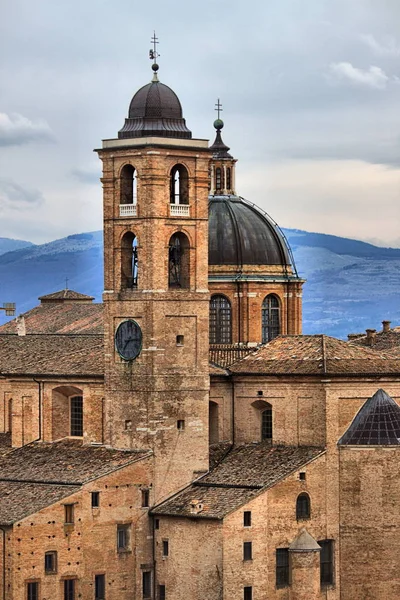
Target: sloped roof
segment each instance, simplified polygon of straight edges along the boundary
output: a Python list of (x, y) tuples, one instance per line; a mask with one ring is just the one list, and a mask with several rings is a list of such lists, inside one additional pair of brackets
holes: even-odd
[(400, 445), (400, 407), (384, 390), (379, 389), (372, 397), (368, 399), (360, 409), (356, 416), (347, 430), (337, 443), (340, 445)]
[(54, 503), (78, 491), (83, 484), (148, 456), (149, 451), (129, 451), (115, 450), (101, 446), (83, 445), (82, 441), (66, 439), (52, 443), (34, 442), (23, 447), (13, 450), (0, 458), (0, 524), (9, 525)]
[(338, 339), (323, 335), (283, 335), (276, 338), (253, 353), (243, 358), (230, 366), (228, 370), (235, 374), (245, 373), (250, 374), (321, 375), (361, 375), (377, 373), (395, 374), (400, 373), (400, 357), (388, 352), (378, 352), (369, 348), (360, 347)]
[(320, 551), (321, 547), (313, 537), (309, 534), (307, 530), (303, 527), (297, 536), (294, 540), (289, 546), (289, 551), (296, 552), (311, 552)]
[[(184, 490), (153, 509), (152, 513), (157, 515), (180, 516), (195, 518), (208, 518), (221, 519), (229, 513), (243, 505), (260, 492), (269, 488), (310, 461), (324, 454), (324, 449), (311, 447), (271, 446), (267, 441), (262, 443), (240, 446), (229, 452), (217, 466), (207, 474)], [(192, 504), (201, 505), (201, 510), (194, 512)]]
[(0, 327), (0, 334), (16, 334), (18, 321), (24, 318), (25, 329), (27, 334), (59, 333), (63, 334), (72, 333), (76, 334), (80, 333), (91, 334), (103, 334), (103, 303), (70, 303), (44, 303), (30, 310)]
[(63, 289), (53, 293), (41, 296), (38, 298), (41, 302), (70, 300), (75, 301), (84, 301), (91, 302), (95, 298), (72, 290), (67, 289)]
[(4, 375), (68, 375), (91, 376), (104, 376), (104, 370), (103, 335), (29, 335), (24, 336), (4, 335), (0, 334), (0, 371)]
[(400, 355), (400, 331), (397, 327), (388, 331), (379, 331), (374, 334), (374, 338), (373, 345), (370, 345), (367, 335), (361, 335), (355, 338), (352, 338), (350, 343), (362, 347), (367, 347), (375, 351), (389, 351), (398, 355)]

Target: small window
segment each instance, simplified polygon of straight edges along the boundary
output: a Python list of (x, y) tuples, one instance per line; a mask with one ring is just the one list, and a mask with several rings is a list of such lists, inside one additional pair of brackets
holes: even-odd
[(159, 530), (160, 526), (160, 522), (159, 519), (155, 519), (154, 526), (155, 529), (158, 530)]
[(262, 441), (267, 440), (272, 440), (273, 427), (272, 416), (272, 406), (267, 404), (267, 408), (262, 411), (261, 418), (261, 435)]
[(184, 344), (184, 335), (177, 335), (176, 338), (176, 345), (179, 346), (183, 346)]
[(321, 546), (320, 559), (320, 576), (321, 586), (333, 585), (334, 581), (334, 544), (333, 540), (323, 540), (317, 542)]
[(288, 548), (277, 548), (276, 551), (276, 587), (278, 588), (285, 587), (289, 585), (289, 552)]
[(161, 600), (166, 600), (166, 586), (164, 585), (159, 585), (158, 588), (158, 599)]
[(83, 396), (75, 396), (70, 399), (70, 435), (73, 437), (83, 437)]
[(72, 504), (66, 504), (64, 505), (65, 513), (65, 524), (73, 524), (74, 522), (74, 505)]
[(50, 551), (45, 553), (45, 573), (48, 574), (56, 573), (57, 571), (57, 552), (55, 551)]
[(299, 475), (299, 479), (303, 481), (307, 480), (306, 479), (306, 473), (304, 472), (300, 472)]
[(163, 556), (165, 557), (169, 556), (169, 541), (167, 540), (163, 540), (162, 544), (163, 552)]
[(248, 586), (244, 587), (244, 594), (243, 596), (244, 600), (252, 600), (253, 598), (252, 592), (252, 588), (251, 586)]
[(251, 525), (251, 511), (244, 511), (243, 516), (243, 523), (244, 527), (250, 527)]
[(29, 582), (27, 585), (27, 600), (39, 600), (39, 583), (37, 582)]
[(146, 598), (151, 598), (151, 572), (149, 571), (144, 571), (142, 574), (142, 582), (143, 598), (148, 599)]
[(141, 491), (142, 503), (142, 507), (149, 507), (149, 490), (147, 489), (142, 489)]
[(130, 551), (130, 524), (127, 525), (117, 525), (117, 548), (118, 552)]
[(260, 390), (258, 391), (257, 392), (258, 397), (259, 396), (263, 396), (263, 392), (264, 391)]
[(132, 421), (130, 420), (125, 420), (125, 430), (127, 431), (131, 431), (132, 429)]
[(75, 600), (75, 580), (73, 579), (65, 579), (64, 582), (64, 600)]
[(268, 294), (264, 299), (262, 306), (262, 343), (264, 344), (272, 340), (280, 334), (280, 305), (278, 297), (272, 294)]
[(99, 508), (100, 504), (100, 492), (92, 492), (91, 495), (91, 504), (92, 508)]
[(296, 519), (301, 520), (310, 519), (310, 499), (307, 493), (302, 493), (297, 497), (296, 506)]
[(103, 574), (97, 574), (99, 575), (95, 575), (95, 600), (105, 600), (106, 597), (105, 592), (105, 575)]
[(245, 561), (252, 560), (252, 542), (244, 542), (243, 545), (243, 560)]
[(177, 423), (177, 429), (181, 431), (183, 431), (185, 428), (185, 421), (183, 420), (178, 420)]

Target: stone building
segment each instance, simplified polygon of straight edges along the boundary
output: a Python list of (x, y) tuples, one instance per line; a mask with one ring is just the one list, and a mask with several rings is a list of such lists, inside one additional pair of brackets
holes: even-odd
[(153, 64), (153, 80), (134, 95), (124, 125), (115, 139), (105, 140), (98, 152), (103, 164), (105, 289), (102, 304), (93, 304), (93, 298), (67, 289), (40, 298), (40, 305), (0, 328), (0, 599), (5, 600), (131, 600), (148, 599), (159, 600), (394, 600), (400, 597), (400, 497), (399, 458), (400, 436), (400, 359), (397, 333), (386, 322), (382, 335), (353, 336), (349, 343), (322, 335), (301, 335), (301, 289), (304, 281), (298, 277), (290, 250), (280, 229), (268, 215), (238, 195), (235, 180), (236, 161), (222, 139), (223, 122), (217, 118), (215, 143), (191, 137), (177, 94), (158, 80), (158, 65)]

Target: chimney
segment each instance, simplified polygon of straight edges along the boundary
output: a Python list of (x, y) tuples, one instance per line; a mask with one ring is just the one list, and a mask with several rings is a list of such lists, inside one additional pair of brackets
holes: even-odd
[(374, 329), (366, 329), (367, 345), (369, 346), (373, 346), (375, 343), (376, 334), (376, 330)]
[(25, 336), (26, 334), (26, 328), (24, 316), (21, 315), (16, 318), (16, 327), (17, 335), (20, 336)]
[(382, 323), (383, 328), (382, 331), (386, 333), (390, 331), (390, 329), (391, 321), (385, 320), (383, 320)]

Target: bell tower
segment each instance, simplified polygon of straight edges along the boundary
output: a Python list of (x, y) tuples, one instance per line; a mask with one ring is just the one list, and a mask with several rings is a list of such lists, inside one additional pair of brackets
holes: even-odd
[(184, 119), (180, 102), (173, 90), (159, 81), (155, 38), (150, 57), (154, 60), (152, 81), (137, 91), (130, 104), (128, 117), (117, 138), (105, 140), (98, 152), (103, 164), (105, 290), (104, 294), (105, 344), (105, 442), (115, 448), (152, 449), (154, 470), (151, 497), (152, 504), (181, 488), (208, 469), (208, 403), (209, 387), (208, 338), (209, 316), (208, 271), (208, 173), (210, 153), (207, 140), (193, 139)]

